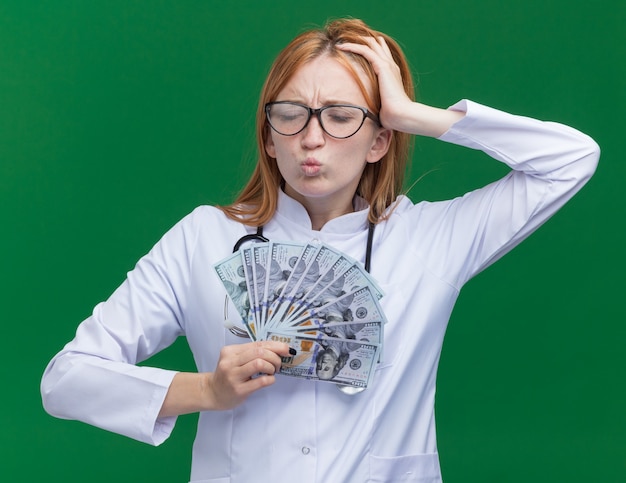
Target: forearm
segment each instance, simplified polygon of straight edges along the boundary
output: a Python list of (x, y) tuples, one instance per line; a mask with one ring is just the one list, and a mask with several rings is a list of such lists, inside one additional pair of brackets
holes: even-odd
[(231, 409), (240, 404), (252, 393), (275, 382), (274, 374), (280, 369), (281, 357), (296, 354), (284, 343), (269, 341), (259, 341), (245, 344), (239, 344), (223, 347), (215, 372), (199, 373), (177, 373), (173, 378), (159, 413), (159, 417), (175, 416), (192, 412)]
[(44, 407), (49, 414), (60, 418), (77, 420), (151, 444), (158, 445), (166, 439), (173, 428), (175, 420), (171, 418), (164, 418), (157, 420), (159, 411), (172, 379), (176, 375), (172, 371), (105, 360), (99, 357), (73, 353), (64, 353), (55, 358), (47, 368), (42, 380), (41, 388)]
[(393, 120), (393, 125), (387, 126), (395, 130), (417, 135), (433, 137), (439, 137), (449, 130), (451, 126), (463, 118), (464, 112), (438, 108), (415, 102), (405, 104), (405, 107), (394, 115)]
[[(450, 283), (460, 287), (473, 276), (501, 257), (533, 232), (571, 198), (593, 174), (598, 161), (599, 151), (597, 144), (589, 137), (565, 125), (513, 115), (468, 101), (461, 101), (449, 109), (464, 111), (467, 116), (438, 138), (444, 141), (479, 150), (508, 165), (513, 171), (498, 181), (454, 200), (432, 204), (420, 212), (420, 220), (429, 219), (438, 227), (438, 220), (455, 219), (454, 223), (442, 224), (440, 229), (431, 229), (439, 234), (432, 238), (433, 248), (451, 254), (442, 266), (431, 268), (437, 273), (459, 273)], [(430, 246), (420, 238), (420, 249), (427, 253)]]
[(463, 100), (450, 107), (451, 112), (462, 111), (466, 117), (439, 138), (444, 141), (480, 150), (518, 171), (524, 171), (528, 174), (547, 179), (551, 183), (559, 181), (569, 184), (573, 181), (588, 179), (595, 169), (599, 155), (599, 149), (596, 143), (588, 136), (570, 127), (557, 123), (540, 121), (536, 119), (511, 114), (470, 101)]
[(179, 372), (173, 378), (158, 416), (161, 417), (175, 416), (214, 409), (211, 402), (209, 387), (211, 374), (207, 373), (193, 373)]

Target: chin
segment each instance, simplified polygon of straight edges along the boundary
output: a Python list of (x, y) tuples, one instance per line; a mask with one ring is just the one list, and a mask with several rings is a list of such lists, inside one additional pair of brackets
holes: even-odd
[(290, 196), (297, 199), (298, 197), (317, 198), (321, 198), (327, 196), (331, 194), (330, 190), (326, 189), (322, 186), (313, 186), (313, 182), (303, 182), (292, 184), (287, 184), (284, 191)]

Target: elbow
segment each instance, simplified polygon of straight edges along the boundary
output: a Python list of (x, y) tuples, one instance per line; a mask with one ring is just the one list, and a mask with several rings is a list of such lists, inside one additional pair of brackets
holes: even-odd
[(573, 194), (579, 191), (590, 179), (595, 173), (598, 166), (601, 150), (599, 146), (594, 139), (583, 133), (576, 131), (569, 148), (563, 152), (565, 158), (570, 160), (562, 165), (561, 172), (557, 174), (557, 178), (566, 183)]
[(63, 410), (64, 406), (62, 402), (64, 391), (60, 388), (70, 367), (63, 367), (63, 361), (55, 358), (49, 363), (44, 372), (40, 384), (40, 390), (43, 409), (51, 416), (64, 419), (70, 419), (66, 411)]
[(582, 151), (581, 162), (585, 167), (583, 181), (585, 182), (591, 178), (594, 174), (596, 172), (600, 157), (601, 149), (597, 142), (590, 137), (586, 136), (586, 140), (585, 145)]
[(41, 390), (42, 401), (42, 405), (44, 410), (48, 415), (59, 418), (65, 419), (62, 414), (58, 410), (57, 405), (54, 404), (54, 396), (53, 391), (48, 390), (44, 389), (43, 384)]
[(48, 366), (45, 371), (41, 380), (40, 386), (40, 390), (42, 402), (43, 409), (50, 415), (56, 417), (60, 417), (60, 415), (56, 409), (54, 402), (55, 398), (55, 390), (54, 392), (55, 384), (51, 379), (53, 378), (51, 374), (51, 368), (52, 367)]

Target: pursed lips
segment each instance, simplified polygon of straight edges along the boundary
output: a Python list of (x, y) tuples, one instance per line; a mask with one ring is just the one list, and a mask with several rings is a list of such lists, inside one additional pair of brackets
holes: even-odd
[(301, 164), (301, 168), (304, 174), (308, 176), (312, 176), (318, 174), (321, 169), (321, 163), (317, 160), (313, 158), (308, 158), (303, 162)]

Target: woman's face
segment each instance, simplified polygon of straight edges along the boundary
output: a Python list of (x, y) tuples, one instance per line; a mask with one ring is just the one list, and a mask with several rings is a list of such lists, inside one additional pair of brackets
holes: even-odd
[[(329, 210), (336, 216), (352, 211), (352, 201), (362, 173), (367, 163), (378, 162), (388, 149), (390, 132), (377, 126), (373, 121), (367, 118), (359, 131), (351, 137), (344, 139), (333, 138), (323, 131), (316, 117), (312, 117), (304, 131), (292, 136), (284, 136), (271, 129), (266, 144), (266, 151), (270, 157), (275, 158), (285, 182), (285, 193), (302, 203), (310, 212)], [(325, 54), (302, 66), (294, 75), (279, 94), (276, 100), (297, 102), (316, 109), (331, 104), (350, 104), (367, 108), (366, 101), (351, 73), (342, 64)], [(372, 89), (368, 78), (363, 73), (359, 77), (367, 89)]]

